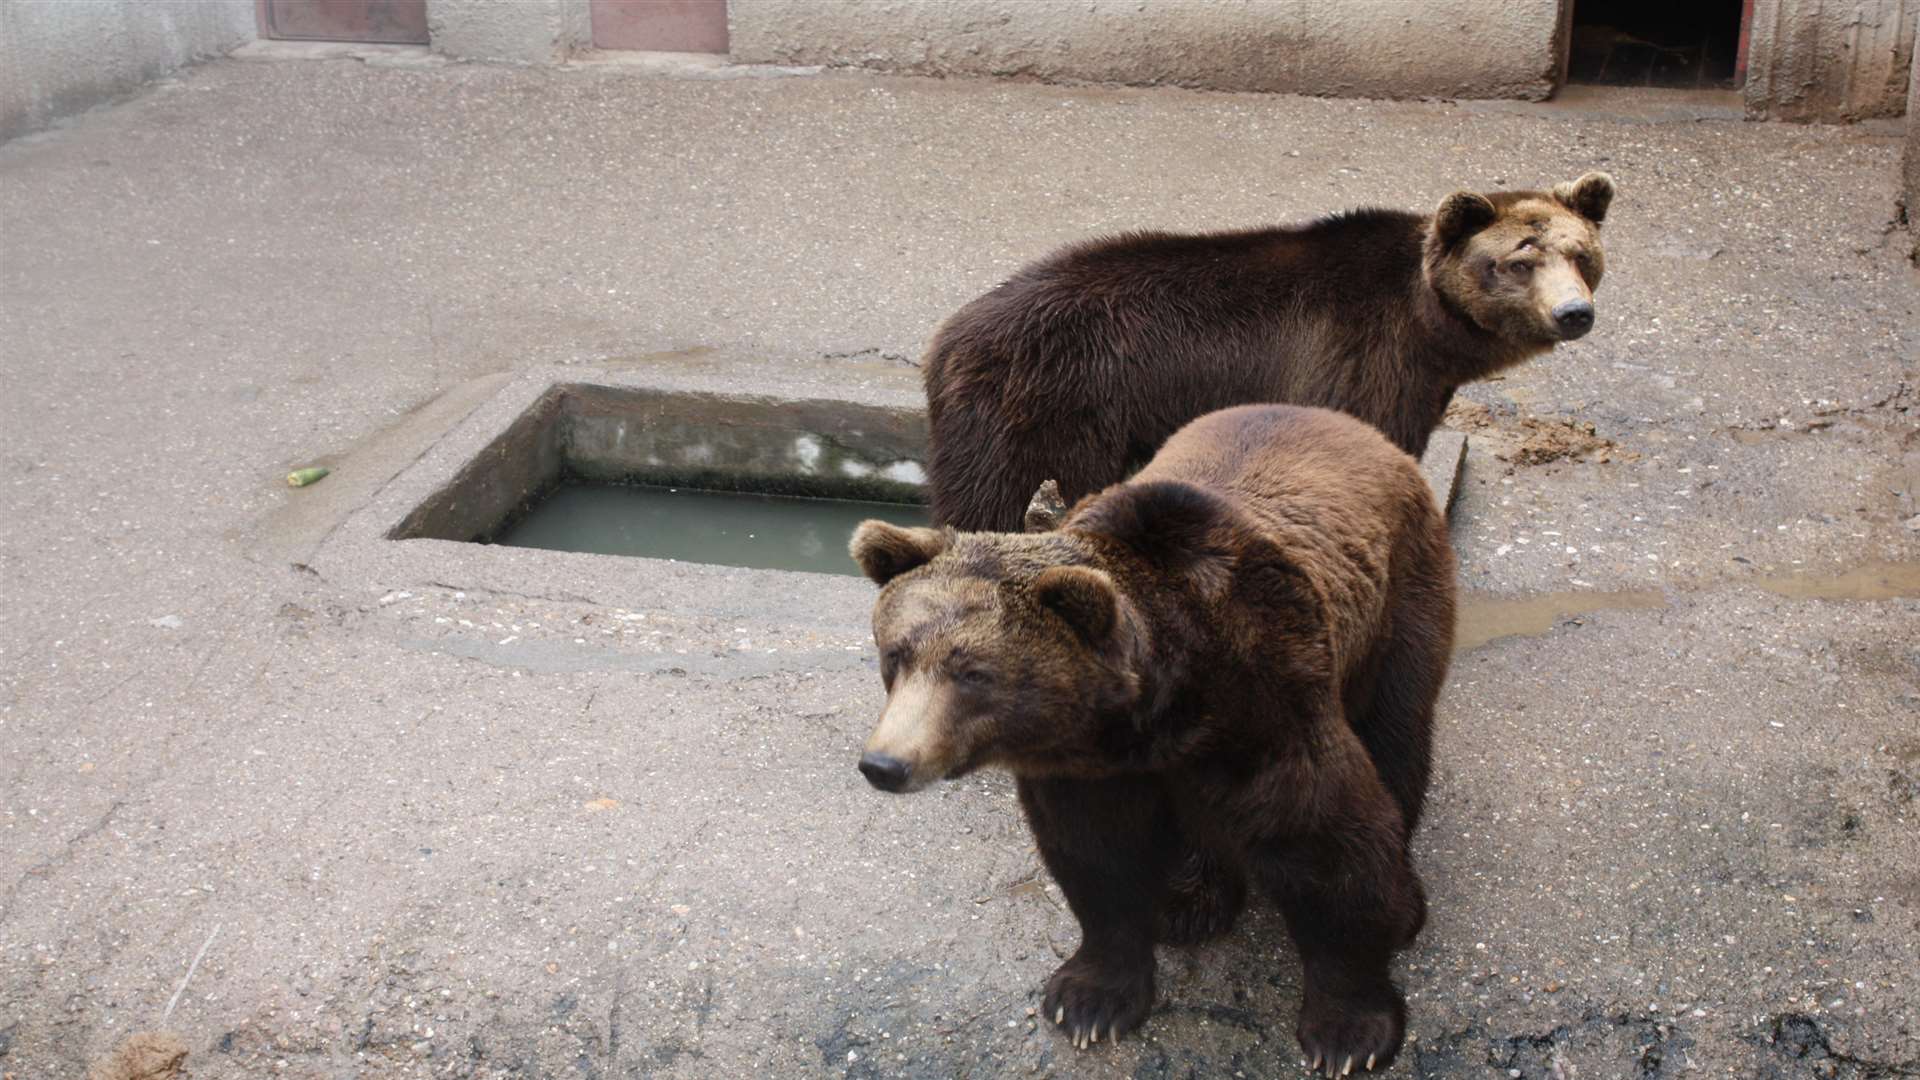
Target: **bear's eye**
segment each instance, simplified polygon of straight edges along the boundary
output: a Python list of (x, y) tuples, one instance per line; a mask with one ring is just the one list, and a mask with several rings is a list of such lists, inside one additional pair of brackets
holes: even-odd
[(954, 678), (957, 683), (966, 688), (976, 690), (981, 690), (989, 688), (994, 684), (994, 676), (984, 669), (968, 667), (957, 671)]
[(1532, 262), (1523, 260), (1507, 263), (1506, 271), (1516, 277), (1524, 279), (1530, 275), (1536, 267)]
[(904, 659), (903, 650), (896, 647), (883, 651), (880, 658), (883, 683), (890, 687)]

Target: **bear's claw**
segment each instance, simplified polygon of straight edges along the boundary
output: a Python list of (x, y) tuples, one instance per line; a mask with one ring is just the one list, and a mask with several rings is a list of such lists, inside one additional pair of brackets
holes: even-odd
[(1046, 987), (1043, 1007), (1054, 1016), (1056, 1025), (1064, 1027), (1071, 1045), (1084, 1050), (1099, 1042), (1103, 1035), (1112, 1043), (1142, 1022), (1151, 1008), (1153, 997), (1152, 957), (1149, 952), (1142, 963), (1087, 958), (1084, 948), (1052, 975)]
[(1403, 1000), (1390, 984), (1373, 992), (1348, 996), (1309, 993), (1301, 1011), (1297, 1036), (1304, 1052), (1311, 1060), (1308, 1071), (1319, 1071), (1324, 1064), (1327, 1076), (1346, 1077), (1358, 1068), (1363, 1072), (1392, 1064), (1404, 1039), (1405, 1011)]

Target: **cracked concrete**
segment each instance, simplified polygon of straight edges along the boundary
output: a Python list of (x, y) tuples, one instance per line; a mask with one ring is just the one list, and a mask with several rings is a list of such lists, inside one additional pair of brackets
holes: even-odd
[[(1236, 226), (1369, 203), (1427, 207), (1458, 185), (1538, 184), (1602, 166), (1620, 181), (1595, 333), (1466, 396), (1490, 421), (1469, 449), (1452, 526), (1474, 602), (1571, 598), (1460, 653), (1443, 701), (1431, 816), (1416, 843), (1434, 914), (1402, 965), (1413, 1021), (1396, 1076), (1880, 1078), (1914, 1074), (1920, 1011), (1920, 654), (1915, 651), (1920, 316), (1914, 272), (1886, 231), (1901, 143), (1875, 129), (1756, 125), (1632, 92), (1554, 106), (1368, 102), (872, 78), (686, 81), (590, 69), (393, 68), (323, 61), (214, 64), (0, 150), (0, 883), (0, 1073), (75, 1076), (130, 1031), (154, 1026), (213, 926), (223, 927), (173, 1013), (195, 1077), (1289, 1075), (1299, 973), (1269, 912), (1209, 947), (1161, 955), (1161, 1004), (1138, 1040), (1075, 1054), (1027, 1011), (1076, 930), (1033, 854), (1004, 776), (978, 776), (906, 802), (875, 797), (851, 767), (879, 701), (861, 582), (504, 550), (477, 557), (416, 540), (329, 560), (347, 522), (527, 372), (550, 367), (638, 371), (696, 389), (913, 403), (920, 347), (941, 316), (1053, 244), (1115, 228)], [(1494, 452), (1535, 424), (1590, 425), (1618, 454), (1503, 460)], [(282, 477), (312, 463), (334, 474), (295, 492)]]
[(0, 923), (4, 923), (12, 913), (15, 900), (21, 890), (32, 879), (49, 877), (71, 860), (80, 845), (106, 828), (125, 804), (124, 800), (116, 799), (108, 804), (95, 821), (82, 828), (56, 850), (41, 861), (25, 868), (0, 896)]

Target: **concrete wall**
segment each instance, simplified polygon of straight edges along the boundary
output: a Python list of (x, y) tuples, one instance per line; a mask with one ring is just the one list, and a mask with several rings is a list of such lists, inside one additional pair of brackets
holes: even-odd
[(1551, 92), (1560, 58), (1561, 0), (1246, 0), (729, 0), (731, 51), (735, 61), (853, 66), (930, 75), (974, 74), (1378, 97), (1442, 96), (1543, 98)]
[[(741, 62), (842, 65), (930, 75), (972, 74), (1375, 97), (1545, 97), (1552, 91), (1563, 56), (1572, 0), (1193, 0), (729, 0), (732, 59)], [(0, 139), (28, 131), (203, 57), (218, 55), (255, 38), (254, 0), (0, 0)], [(1756, 0), (1745, 101), (1755, 118), (1832, 121), (1899, 115), (1906, 107), (1920, 0)], [(427, 0), (433, 50), (464, 59), (551, 65), (592, 44), (589, 0)]]
[(428, 17), (431, 47), (437, 52), (464, 59), (536, 64), (561, 63), (574, 51), (591, 45), (590, 0), (428, 0)]
[(0, 0), (0, 139), (44, 126), (55, 118), (128, 91), (196, 59), (222, 54), (255, 38), (254, 0)]
[(1905, 109), (1920, 0), (1755, 0), (1751, 31), (1748, 75), (1744, 93), (1748, 115), (1755, 118), (1830, 122), (1900, 115)]
[(1912, 246), (1912, 259), (1920, 264), (1920, 63), (1910, 67), (1907, 100), (1907, 135), (1904, 156), (1904, 179), (1902, 208)]

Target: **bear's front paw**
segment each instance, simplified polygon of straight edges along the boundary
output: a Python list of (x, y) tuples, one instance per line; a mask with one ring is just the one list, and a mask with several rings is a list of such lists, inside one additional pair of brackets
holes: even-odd
[(1245, 880), (1237, 869), (1210, 855), (1196, 853), (1189, 856), (1170, 878), (1167, 891), (1160, 903), (1156, 915), (1156, 942), (1177, 946), (1194, 945), (1225, 934), (1232, 929), (1244, 905), (1246, 890)]
[(1084, 947), (1054, 973), (1046, 985), (1042, 1013), (1064, 1028), (1074, 1046), (1084, 1049), (1104, 1037), (1114, 1041), (1139, 1025), (1151, 1009), (1154, 995), (1152, 954), (1148, 952), (1142, 961), (1123, 962), (1089, 956)]
[(1324, 1068), (1328, 1076), (1344, 1076), (1353, 1071), (1387, 1067), (1393, 1061), (1403, 1041), (1405, 1028), (1405, 1003), (1399, 992), (1389, 984), (1370, 992), (1348, 995), (1309, 994), (1302, 1008), (1296, 1035), (1304, 1053), (1303, 1064), (1310, 1072)]

